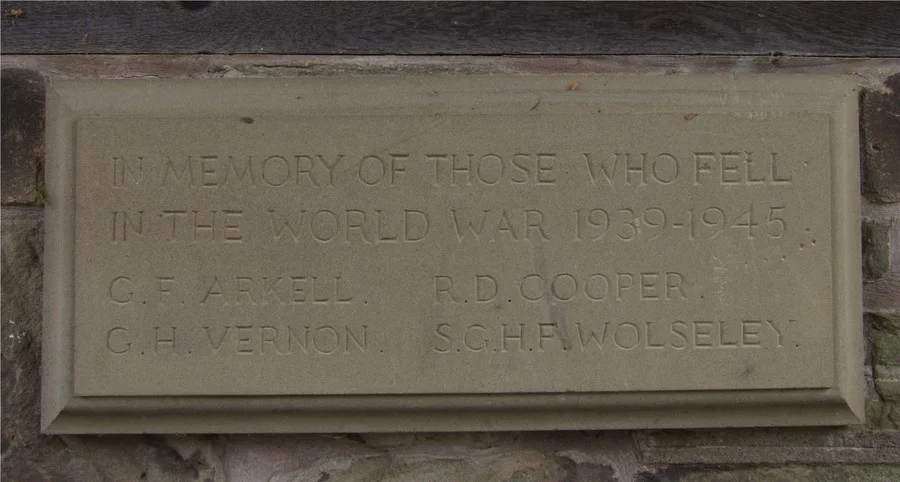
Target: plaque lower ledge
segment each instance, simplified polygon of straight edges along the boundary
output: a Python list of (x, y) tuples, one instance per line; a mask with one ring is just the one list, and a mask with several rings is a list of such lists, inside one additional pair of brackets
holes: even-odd
[(298, 398), (267, 400), (263, 398), (236, 402), (233, 398), (215, 408), (215, 399), (175, 400), (170, 398), (133, 400), (133, 409), (117, 400), (115, 408), (84, 399), (73, 399), (67, 408), (44, 420), (43, 432), (54, 434), (149, 433), (267, 433), (472, 431), (711, 428), (771, 426), (829, 426), (861, 424), (865, 421), (862, 396), (849, 400), (819, 392), (812, 396), (786, 397), (782, 396), (792, 400), (780, 402), (758, 394), (747, 393), (752, 402), (741, 401), (740, 396), (718, 401), (697, 396), (685, 404), (667, 403), (665, 393), (644, 395), (644, 402), (587, 404), (575, 403), (560, 407), (537, 402), (531, 406), (513, 403), (506, 407), (500, 402), (479, 407), (439, 403), (431, 408), (411, 400), (415, 407), (406, 409), (375, 403), (369, 408), (337, 405), (333, 410), (320, 407), (305, 410), (295, 407), (303, 403)]

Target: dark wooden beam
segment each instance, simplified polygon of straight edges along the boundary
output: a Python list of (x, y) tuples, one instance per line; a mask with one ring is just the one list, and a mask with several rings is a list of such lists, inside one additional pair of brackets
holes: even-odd
[(165, 53), (399, 54), (663, 54), (796, 55), (882, 57), (900, 56), (900, 4), (885, 2), (775, 2), (767, 3), (723, 2), (601, 2), (597, 3), (433, 2), (57, 2), (2, 1), (2, 54), (140, 54)]

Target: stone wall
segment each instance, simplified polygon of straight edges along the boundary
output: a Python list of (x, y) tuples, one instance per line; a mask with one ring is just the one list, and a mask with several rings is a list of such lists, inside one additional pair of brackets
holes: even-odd
[[(567, 58), (459, 57), (157, 56), (46, 56), (4, 56), (2, 64), (2, 471), (7, 480), (289, 481), (448, 480), (570, 481), (817, 480), (900, 480), (900, 64), (897, 60), (775, 57), (620, 57), (614, 56)], [(39, 434), (40, 365), (41, 349), (43, 98), (45, 86), (60, 78), (239, 77), (438, 74), (474, 74), (596, 73), (656, 75), (778, 73), (822, 73), (855, 75), (861, 88), (862, 227), (866, 348), (867, 410), (867, 425), (848, 427), (552, 432), (373, 434), (51, 436)]]

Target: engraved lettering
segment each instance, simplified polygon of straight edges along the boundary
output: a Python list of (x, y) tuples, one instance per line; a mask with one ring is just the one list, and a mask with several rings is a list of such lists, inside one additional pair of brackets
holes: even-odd
[(554, 323), (538, 323), (539, 334), (538, 351), (544, 351), (545, 347), (545, 341), (552, 341), (555, 337), (555, 330), (558, 326)]
[(456, 295), (451, 290), (454, 284), (450, 276), (434, 276), (434, 299), (435, 303), (456, 303), (459, 301)]
[(313, 341), (313, 346), (318, 354), (322, 354), (329, 355), (334, 353), (340, 348), (340, 339), (336, 330), (330, 326), (323, 326), (316, 329), (312, 339)]
[(783, 347), (783, 335), (782, 328), (779, 328), (776, 323), (772, 320), (765, 320), (767, 327), (768, 325), (777, 337), (777, 347), (779, 348)]
[(112, 238), (113, 243), (124, 243), (129, 241), (129, 234), (136, 235), (139, 237), (143, 235), (144, 219), (144, 211), (138, 211), (134, 213), (122, 212), (117, 212), (113, 211), (112, 216), (113, 235)]
[(741, 320), (742, 331), (741, 342), (742, 346), (761, 346), (761, 340), (759, 335), (762, 325), (762, 321), (756, 320)]
[(497, 280), (493, 277), (489, 275), (476, 275), (476, 301), (482, 303), (494, 301), (498, 292), (498, 287)]
[[(160, 327), (154, 327), (155, 340), (154, 349), (158, 354), (161, 350), (161, 345), (168, 345), (171, 352), (175, 354), (176, 348), (176, 327)], [(162, 329), (168, 328), (170, 331), (168, 335), (159, 331)]]
[(452, 344), (450, 334), (449, 336), (450, 325), (445, 323), (437, 325), (433, 333), (439, 338), (441, 342), (447, 344), (444, 348), (437, 346), (434, 347), (433, 350), (438, 353), (446, 353), (450, 352), (452, 348)]
[(191, 167), (191, 158), (189, 155), (184, 162), (180, 170), (176, 166), (175, 161), (170, 157), (168, 157), (162, 181), (161, 182), (160, 187), (170, 186), (169, 181), (170, 172), (174, 180), (171, 186), (176, 186), (180, 183), (187, 182), (187, 186), (194, 186), (194, 176)]
[(127, 178), (132, 184), (139, 185), (143, 181), (144, 161), (144, 157), (138, 155), (135, 162), (130, 162), (124, 157), (112, 157), (113, 167), (113, 187), (124, 187)]
[(359, 333), (354, 333), (351, 327), (347, 326), (345, 331), (346, 339), (344, 353), (351, 353), (350, 345), (351, 341), (359, 352), (366, 352), (368, 347), (367, 342), (367, 335), (368, 325), (362, 325)]
[(164, 299), (168, 299), (172, 294), (172, 290), (174, 282), (174, 277), (157, 277), (158, 285), (158, 301), (162, 304)]
[(262, 326), (260, 329), (260, 341), (261, 345), (260, 352), (265, 354), (267, 345), (271, 345), (274, 353), (279, 354), (284, 353), (279, 348), (276, 340), (278, 332), (276, 328), (272, 326)]
[(252, 332), (253, 326), (249, 325), (234, 326), (236, 334), (236, 354), (253, 354), (253, 349), (250, 336)]
[(108, 293), (111, 300), (115, 303), (121, 305), (127, 304), (131, 302), (134, 296), (134, 285), (130, 277), (120, 276), (113, 279), (110, 283)]
[(653, 331), (652, 328), (653, 322), (647, 321), (645, 327), (645, 331), (646, 347), (649, 349), (665, 349), (665, 343), (653, 343), (652, 336)]
[(216, 178), (217, 170), (218, 156), (210, 155), (200, 155), (200, 185), (203, 187), (214, 187), (218, 185), (218, 181)]
[(430, 223), (428, 215), (424, 211), (410, 210), (404, 210), (404, 240), (407, 242), (419, 242), (425, 239), (428, 234), (430, 227)]
[[(341, 163), (344, 158), (344, 154), (337, 154), (333, 162), (329, 163), (323, 155), (317, 155), (316, 158), (327, 170), (329, 175), (328, 177), (330, 185), (335, 185), (336, 175), (336, 170), (337, 166)], [(310, 174), (310, 178), (312, 181), (312, 177)], [(319, 186), (315, 182), (314, 185)]]
[(608, 322), (599, 324), (599, 332), (591, 328), (585, 328), (582, 323), (576, 323), (581, 350), (584, 351), (587, 349), (589, 344), (593, 343), (599, 349), (601, 349), (605, 343), (605, 338), (606, 330), (609, 324)]
[(689, 326), (685, 323), (680, 321), (676, 321), (671, 324), (670, 329), (671, 333), (679, 338), (680, 340), (679, 344), (672, 343), (673, 348), (679, 349), (683, 349), (687, 347), (688, 341), (688, 336), (686, 332)]
[(203, 328), (210, 345), (214, 352), (218, 352), (226, 338), (231, 327), (229, 326), (225, 326), (220, 337), (218, 337), (218, 341), (215, 340), (213, 335), (210, 330), (210, 326), (204, 326)]
[(583, 153), (582, 155), (588, 170), (592, 184), (596, 185), (598, 181), (602, 180), (612, 187), (613, 184), (613, 180), (619, 167), (620, 153), (616, 153), (612, 156), (613, 162), (612, 168), (605, 163), (606, 162), (594, 160), (592, 153)]
[(249, 180), (249, 185), (256, 187), (256, 181), (252, 166), (252, 157), (248, 156), (246, 162), (243, 166), (243, 169), (239, 169), (238, 162), (236, 161), (234, 156), (228, 156), (227, 159), (225, 169), (223, 175), (222, 184), (228, 184), (229, 179), (235, 178), (239, 184), (245, 184), (245, 179)]
[(733, 341), (728, 341), (726, 335), (726, 322), (720, 319), (719, 324), (719, 347), (723, 348), (730, 347), (738, 347), (739, 343), (737, 340)]
[[(618, 325), (614, 331), (613, 338), (615, 344), (619, 349), (630, 350), (636, 348), (641, 342), (640, 331), (636, 325), (632, 323), (625, 322)], [(622, 329), (627, 327), (629, 329)]]
[(279, 187), (285, 184), (290, 178), (290, 167), (288, 161), (284, 157), (275, 155), (265, 158), (262, 164), (261, 176), (265, 184), (270, 187)]
[(484, 335), (486, 331), (485, 327), (481, 325), (472, 325), (467, 327), (463, 336), (463, 344), (467, 350), (475, 352), (480, 352), (485, 350), (487, 346), (487, 341)]
[(712, 336), (712, 327), (715, 325), (710, 321), (693, 321), (694, 336), (693, 341), (694, 347), (713, 347)]
[(109, 351), (110, 352), (117, 355), (121, 355), (127, 353), (131, 350), (132, 343), (127, 339), (128, 330), (122, 327), (115, 327), (107, 331), (106, 340), (106, 346)]
[(501, 352), (509, 352), (507, 342), (515, 342), (518, 347), (517, 351), (523, 351), (523, 336), (525, 329), (525, 324), (523, 323), (518, 324), (519, 329), (518, 334), (514, 334), (512, 331), (508, 331), (509, 324), (504, 323), (502, 326), (502, 333)]

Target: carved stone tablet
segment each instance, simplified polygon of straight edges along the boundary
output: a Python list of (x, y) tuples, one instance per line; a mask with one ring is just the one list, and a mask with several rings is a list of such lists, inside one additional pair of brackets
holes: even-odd
[(836, 424), (857, 423), (862, 415), (856, 92), (848, 79), (829, 77), (428, 77), (54, 82), (49, 98), (43, 427), (50, 432), (214, 432), (476, 430)]

